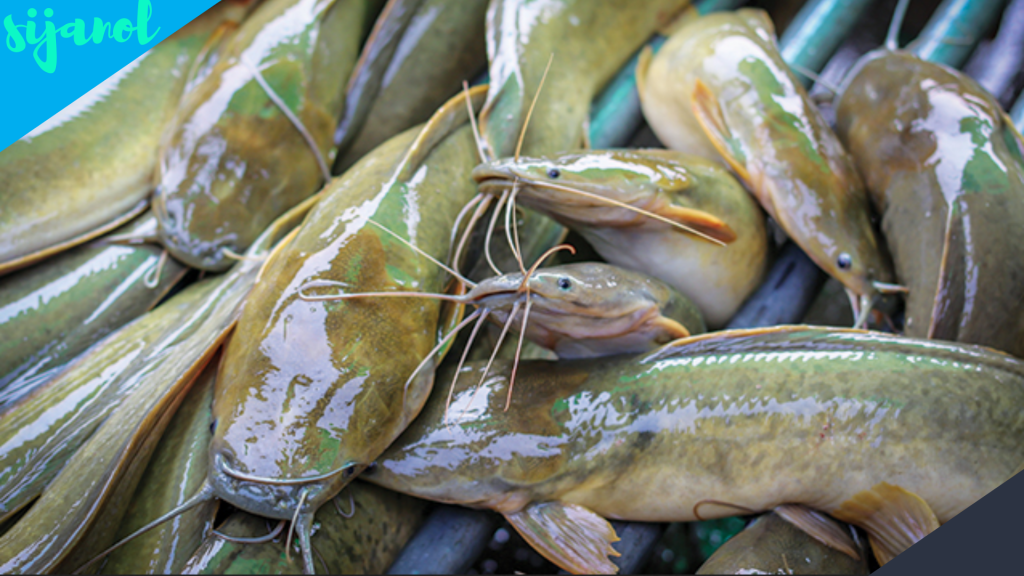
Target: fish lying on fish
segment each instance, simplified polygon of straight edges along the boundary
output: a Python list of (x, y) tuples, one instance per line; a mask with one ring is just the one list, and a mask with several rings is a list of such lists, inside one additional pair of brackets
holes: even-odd
[[(869, 574), (865, 551), (853, 541), (853, 535), (848, 530), (847, 537), (860, 554), (858, 560), (819, 541), (775, 512), (770, 512), (757, 518), (741, 532), (727, 541), (697, 570), (697, 574)], [(836, 529), (844, 529), (836, 524)]]
[(646, 50), (637, 68), (637, 81), (645, 116), (660, 140), (671, 148), (717, 160), (724, 159), (770, 215), (819, 267), (846, 286), (860, 326), (864, 323), (871, 304), (880, 291), (893, 291), (891, 264), (872, 227), (868, 197), (852, 160), (778, 52), (773, 24), (764, 10), (743, 9), (734, 12), (715, 13), (691, 20), (677, 30), (653, 59)]
[(343, 86), (355, 64), (372, 0), (264, 0), (222, 47), (216, 64), (199, 84), (186, 95), (172, 129), (161, 147), (152, 206), (159, 222), (161, 243), (173, 256), (192, 267), (213, 271), (225, 270), (234, 262), (229, 254), (243, 252), (274, 219), (316, 192), (329, 174), (334, 129), (343, 106)]
[(771, 509), (783, 504), (801, 504), (867, 529), (876, 556), (882, 564), (1008, 479), (1024, 460), (1024, 362), (986, 348), (901, 338), (872, 332), (793, 326), (768, 329), (724, 331), (680, 340), (649, 354), (565, 362), (532, 361), (520, 363), (512, 406), (505, 410), (509, 363), (496, 364), (479, 392), (473, 391), (483, 366), (470, 363), (460, 375), (447, 422), (444, 396), (436, 393), (418, 418), (363, 477), (382, 486), (422, 498), (498, 511), (541, 553), (567, 570), (584, 573), (615, 571), (606, 557), (616, 536), (605, 518), (641, 521), (690, 521)]
[[(650, 149), (573, 152), (541, 157), (505, 158), (480, 165), (472, 171), (481, 191), (497, 196), (516, 186), (518, 202), (550, 216), (583, 236), (606, 261), (665, 280), (697, 304), (710, 326), (717, 329), (725, 324), (762, 280), (768, 264), (768, 239), (763, 211), (729, 172), (709, 160), (672, 151)], [(643, 209), (660, 219), (636, 212)]]
[(145, 210), (151, 192), (161, 136), (174, 116), (186, 86), (197, 63), (256, 3), (250, 1), (228, 0), (219, 3), (120, 70), (0, 153), (0, 274), (12, 271), (119, 227)]
[(910, 52), (897, 50), (893, 39), (889, 45), (865, 55), (843, 81), (836, 109), (837, 130), (863, 174), (874, 203), (882, 215), (882, 229), (893, 256), (898, 281), (910, 290), (906, 297), (905, 331), (908, 336), (981, 344), (1024, 357), (1024, 141), (996, 100), (969, 77), (947, 66), (922, 60)]

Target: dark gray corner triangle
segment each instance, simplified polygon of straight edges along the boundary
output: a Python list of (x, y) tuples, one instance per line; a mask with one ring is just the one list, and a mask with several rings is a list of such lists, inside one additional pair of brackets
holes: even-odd
[(937, 574), (1010, 573), (1020, 569), (1021, 563), (1019, 546), (1022, 530), (1021, 518), (1024, 518), (1024, 474), (1018, 474), (966, 509), (940, 528), (895, 558), (874, 573), (883, 576), (893, 576), (905, 574)]

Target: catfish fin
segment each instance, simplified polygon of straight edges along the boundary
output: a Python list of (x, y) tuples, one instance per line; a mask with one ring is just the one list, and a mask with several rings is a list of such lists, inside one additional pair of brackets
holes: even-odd
[(861, 491), (845, 502), (832, 514), (835, 518), (864, 528), (868, 533), (871, 546), (880, 565), (884, 565), (893, 558), (941, 526), (938, 519), (928, 504), (917, 495), (897, 486), (882, 482), (868, 490)]
[(941, 263), (936, 283), (935, 297), (927, 335), (928, 339), (937, 339), (956, 341), (959, 329), (959, 325), (965, 304), (964, 291), (967, 282), (965, 264), (962, 249), (964, 242), (963, 220), (960, 216), (959, 204), (955, 201), (950, 207), (947, 219)]
[(608, 559), (609, 555), (620, 556), (610, 544), (619, 540), (610, 523), (590, 510), (577, 505), (551, 501), (530, 504), (517, 513), (505, 514), (506, 519), (532, 547), (553, 563), (574, 574), (615, 574), (619, 569)]
[(775, 508), (773, 512), (824, 545), (846, 554), (859, 562), (861, 558), (858, 548), (849, 531), (823, 513), (801, 505), (793, 504), (785, 504)]
[(654, 211), (660, 215), (694, 229), (710, 237), (727, 244), (736, 240), (737, 236), (728, 224), (709, 212), (687, 208), (675, 205), (670, 205)]
[(722, 157), (745, 183), (750, 184), (751, 178), (743, 160), (739, 158), (728, 141), (731, 135), (720, 106), (716, 97), (711, 90), (701, 79), (697, 78), (691, 100), (694, 113), (705, 134)]
[(673, 319), (663, 316), (659, 316), (651, 321), (650, 324), (659, 328), (660, 328), (669, 334), (673, 341), (678, 339), (690, 337), (692, 333), (685, 326)]

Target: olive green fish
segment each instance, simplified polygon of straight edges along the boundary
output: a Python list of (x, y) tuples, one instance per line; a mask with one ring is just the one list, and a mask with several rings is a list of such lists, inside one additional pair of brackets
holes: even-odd
[(863, 549), (860, 561), (822, 543), (774, 512), (770, 512), (757, 518), (741, 532), (726, 542), (697, 570), (696, 574), (868, 574), (869, 572)]
[[(210, 361), (190, 389), (165, 430), (136, 489), (117, 533), (118, 539), (128, 536), (154, 517), (161, 515), (180, 505), (199, 488), (207, 473), (209, 443), (212, 437), (212, 406), (215, 381), (220, 359), (218, 353)], [(180, 574), (185, 564), (200, 546), (207, 528), (212, 528), (217, 503), (211, 501), (141, 535), (110, 554), (99, 568), (103, 574)]]
[[(32, 411), (22, 411), (25, 402), (3, 416), (12, 427), (3, 426), (4, 492), (2, 503), (8, 515), (37, 494), (41, 495), (28, 511), (0, 540), (0, 570), (7, 574), (55, 570), (66, 574), (82, 566), (113, 540), (130, 498), (162, 433), (188, 389), (237, 321), (239, 306), (248, 293), (262, 268), (261, 258), (284, 232), (295, 225), (312, 203), (312, 198), (283, 216), (258, 239), (242, 261), (228, 273), (193, 284), (156, 309), (116, 333), (95, 349), (100, 355), (88, 354), (64, 373), (75, 386), (51, 384), (42, 390), (57, 397), (48, 401), (43, 393), (30, 396)], [(7, 419), (35, 417), (30, 426)], [(70, 408), (83, 403), (85, 410)]]
[(328, 163), (332, 160), (333, 133), (343, 105), (344, 84), (354, 66), (364, 30), (369, 26), (371, 0), (265, 0), (231, 37), (220, 51), (219, 60), (203, 81), (187, 94), (174, 125), (161, 150), (152, 205), (160, 226), (161, 242), (175, 257), (190, 266), (213, 271), (225, 270), (234, 262), (225, 251), (240, 253), (278, 216), (316, 192), (323, 183)]
[(743, 9), (732, 12), (713, 13), (688, 22), (673, 34), (654, 58), (646, 50), (637, 68), (638, 86), (645, 117), (661, 141), (671, 148), (717, 160), (724, 159), (770, 215), (821, 269), (845, 284), (861, 324), (878, 290), (891, 290), (892, 266), (872, 227), (866, 190), (850, 157), (778, 52), (773, 23), (762, 9)]
[[(323, 506), (316, 514), (316, 521), (320, 527), (311, 539), (318, 568), (327, 574), (382, 574), (387, 570), (422, 521), (427, 502), (380, 488), (357, 480), (347, 486), (343, 492), (334, 498), (334, 505)], [(283, 535), (271, 541), (260, 543), (231, 542), (211, 533), (181, 572), (187, 574), (297, 574), (303, 570), (300, 554), (287, 555)], [(258, 538), (267, 534), (268, 526), (274, 523), (239, 510), (218, 526), (218, 532), (235, 537)]]
[(836, 110), (838, 133), (853, 155), (882, 217), (882, 229), (893, 256), (898, 281), (908, 288), (905, 327), (906, 335), (987, 345), (1022, 357), (1024, 352), (1024, 141), (994, 98), (969, 77), (944, 65), (928, 62), (908, 52), (885, 48), (866, 55), (844, 82)]
[[(622, 0), (494, 0), (488, 6), (486, 36), (490, 84), (487, 101), (479, 117), (484, 161), (522, 154), (534, 156), (584, 148), (591, 102), (635, 52), (655, 31), (671, 23), (689, 4), (689, 0), (655, 0), (639, 3)], [(564, 238), (565, 229), (546, 217), (528, 210), (521, 217), (520, 256), (528, 261), (537, 257)], [(516, 258), (507, 244), (497, 242), (495, 259), (503, 272), (516, 268)], [(468, 275), (478, 281), (492, 274), (487, 264), (482, 261)], [(543, 78), (544, 94), (538, 94)], [(544, 75), (550, 61), (550, 72)]]
[(508, 363), (497, 365), (478, 392), (474, 391), (482, 365), (467, 365), (459, 379), (446, 423), (444, 394), (435, 394), (420, 416), (364, 477), (382, 486), (415, 496), (501, 512), (539, 552), (569, 571), (615, 572), (606, 557), (616, 536), (605, 518), (652, 522), (687, 521), (735, 515), (738, 510), (763, 511), (785, 504), (801, 504), (867, 529), (876, 555), (882, 564), (1011, 477), (1024, 461), (1024, 362), (986, 348), (901, 338), (873, 332), (793, 326), (769, 329), (724, 331), (680, 340), (648, 354), (581, 361), (533, 361), (520, 363), (512, 406), (505, 411)]
[[(101, 238), (86, 246), (77, 247), (47, 261), (0, 280), (0, 413), (54, 376), (69, 362), (93, 344), (153, 307), (182, 279), (186, 269), (172, 260), (160, 261), (160, 248), (148, 244), (129, 245), (110, 242), (108, 238)], [(136, 235), (148, 230), (155, 231), (155, 219), (148, 213), (112, 233)]]
[[(326, 301), (357, 298), (378, 298), (391, 295), (404, 298), (435, 297), (475, 306), (478, 310), (464, 319), (440, 344), (446, 343), (461, 328), (476, 320), (475, 334), (487, 319), (499, 325), (518, 328), (525, 338), (556, 353), (559, 358), (584, 358), (651, 350), (672, 340), (704, 332), (706, 327), (700, 312), (688, 299), (666, 284), (654, 278), (604, 263), (582, 262), (530, 270), (527, 275), (517, 272), (489, 278), (478, 284), (459, 278), (473, 287), (464, 295), (436, 295), (413, 292), (391, 292), (360, 294), (330, 294), (318, 295), (305, 291), (300, 297), (307, 301)], [(336, 286), (341, 283), (311, 282), (306, 288)]]
[(174, 115), (196, 60), (222, 36), (229, 23), (242, 20), (252, 1), (224, 0), (111, 76), (0, 153), (0, 274), (6, 273), (88, 240), (120, 226), (145, 210), (152, 187), (161, 136)]
[[(345, 111), (334, 137), (340, 151), (332, 172), (340, 175), (357, 161), (389, 138), (428, 119), (436, 109), (461, 89), (462, 82), (470, 80), (486, 66), (484, 35), (487, 0), (391, 0), (362, 51), (359, 63), (349, 82)], [(391, 12), (403, 12), (403, 18), (392, 17)]]
[[(763, 211), (730, 173), (712, 161), (672, 151), (651, 149), (576, 152), (537, 157), (506, 158), (478, 166), (472, 173), (481, 191), (498, 196), (518, 183), (517, 201), (551, 217), (583, 236), (603, 258), (614, 264), (662, 279), (695, 302), (712, 328), (721, 328), (760, 284), (768, 264), (768, 238)], [(653, 213), (659, 220), (639, 213), (638, 209)], [(674, 223), (700, 234), (688, 234)]]
[[(343, 283), (353, 292), (400, 290), (441, 291), (447, 282), (443, 270), (394, 237), (394, 233), (438, 260), (450, 250), (450, 233), (457, 213), (475, 191), (469, 173), (477, 158), (464, 95), (458, 95), (438, 111), (424, 127), (411, 130), (389, 140), (324, 189), (320, 201), (290, 243), (272, 257), (263, 278), (250, 295), (222, 363), (213, 412), (216, 422), (208, 490), (196, 498), (217, 496), (244, 510), (270, 518), (298, 520), (296, 530), (302, 543), (305, 570), (316, 569), (308, 543), (314, 512), (333, 497), (390, 444), (419, 412), (433, 384), (433, 364), (409, 381), (414, 369), (434, 347), (443, 321), (439, 302), (416, 298), (371, 298), (348, 301), (307, 302), (300, 297), (309, 282)], [(470, 103), (480, 106), (486, 86), (469, 91)]]
[(638, 49), (658, 30), (670, 24), (689, 4), (688, 0), (654, 0), (638, 4), (627, 0), (494, 0), (489, 6), (487, 16), (487, 48), (491, 88), (480, 116), (481, 134), (493, 159), (514, 155), (526, 117), (549, 60), (553, 56), (551, 68), (544, 85), (544, 93), (538, 98), (522, 146), (523, 154), (535, 156), (580, 149), (584, 143), (584, 131), (593, 98)]

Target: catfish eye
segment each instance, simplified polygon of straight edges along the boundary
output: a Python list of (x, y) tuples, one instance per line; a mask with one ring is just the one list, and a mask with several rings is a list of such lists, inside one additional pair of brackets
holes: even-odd
[(852, 266), (852, 257), (847, 253), (843, 252), (838, 256), (837, 260), (837, 264), (840, 269), (845, 270), (849, 270)]
[(351, 464), (347, 466), (342, 470), (342, 477), (346, 479), (351, 478), (355, 474), (356, 468), (356, 464)]
[(558, 287), (563, 290), (568, 290), (572, 287), (571, 279), (564, 277), (558, 279)]
[(560, 174), (559, 170), (555, 168), (552, 168), (548, 170), (547, 174), (550, 178), (555, 179), (559, 178)]
[(215, 418), (211, 423), (210, 426), (210, 432), (211, 434), (215, 434), (215, 433), (217, 422)]

